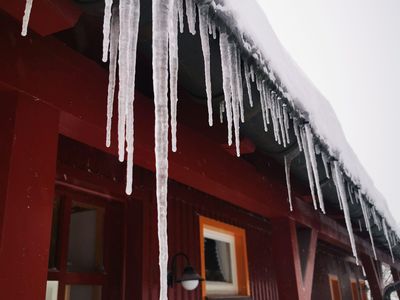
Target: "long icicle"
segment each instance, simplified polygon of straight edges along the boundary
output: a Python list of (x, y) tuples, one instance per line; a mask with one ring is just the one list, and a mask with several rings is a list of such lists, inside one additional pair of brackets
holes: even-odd
[(107, 101), (107, 114), (106, 137), (106, 146), (110, 148), (111, 142), (111, 132), (113, 112), (113, 106), (115, 94), (115, 89), (116, 73), (118, 53), (119, 24), (118, 10), (112, 16), (111, 24), (110, 43), (109, 74), (108, 92)]
[(126, 107), (127, 109), (126, 97), (128, 94), (127, 90), (128, 86), (128, 68), (129, 46), (128, 36), (129, 18), (129, 0), (120, 0), (119, 9), (119, 27), (120, 31), (119, 35), (118, 50), (119, 54), (118, 61), (119, 80), (118, 101), (118, 156), (120, 162), (124, 161), (125, 156), (126, 122)]
[(237, 87), (238, 93), (238, 97), (240, 113), (240, 119), (243, 124), (244, 122), (244, 112), (243, 93), (243, 83), (242, 76), (241, 59), (240, 50), (236, 48), (237, 56), (237, 65), (236, 69), (237, 69), (236, 75)]
[(129, 195), (132, 193), (133, 177), (133, 167), (134, 145), (134, 103), (135, 85), (136, 63), (136, 56), (139, 25), (140, 11), (140, 0), (129, 0), (128, 31), (128, 51), (127, 79), (128, 85), (125, 90), (126, 92), (126, 101), (127, 105), (126, 112), (126, 123), (127, 165), (126, 194)]
[(336, 178), (336, 182), (338, 186), (339, 195), (337, 196), (341, 198), (345, 220), (346, 225), (349, 236), (351, 246), (353, 254), (356, 259), (357, 266), (359, 263), (356, 247), (353, 230), (348, 205), (346, 193), (342, 176), (339, 169), (338, 163), (339, 162), (335, 161), (333, 162), (334, 168), (334, 175)]
[(211, 85), (210, 62), (210, 48), (209, 44), (208, 23), (208, 9), (209, 11), (208, 5), (198, 4), (199, 21), (199, 25), (201, 44), (204, 61), (204, 66), (205, 82), (207, 98), (208, 120), (209, 126), (213, 126), (213, 119), (212, 96)]
[(152, 5), (152, 47), (153, 82), (155, 113), (155, 149), (156, 171), (156, 185), (157, 205), (158, 227), (159, 251), (160, 283), (160, 300), (166, 300), (168, 295), (167, 278), (168, 248), (167, 225), (167, 191), (168, 169), (168, 37), (168, 33), (171, 16), (170, 11), (171, 4), (174, 0), (153, 0)]
[(290, 166), (291, 162), (289, 161), (288, 160), (287, 156), (284, 156), (285, 171), (287, 188), (288, 194), (288, 200), (290, 208), (290, 211), (293, 211), (292, 200), (291, 186), (290, 175)]
[(315, 209), (317, 209), (317, 205), (315, 193), (314, 180), (311, 163), (310, 160), (310, 156), (308, 148), (306, 135), (304, 127), (300, 129), (300, 133), (304, 156), (305, 157), (307, 173), (309, 182), (310, 189), (312, 197), (314, 208)]
[(361, 206), (365, 224), (369, 235), (372, 247), (375, 260), (377, 260), (377, 257), (374, 242), (372, 234), (371, 227), (369, 219), (367, 212), (366, 205), (362, 197), (361, 191), (359, 189), (358, 191), (358, 196)]
[(173, 4), (172, 10), (171, 27), (169, 31), (169, 68), (170, 74), (169, 78), (170, 82), (170, 105), (171, 139), (171, 147), (173, 152), (177, 152), (177, 140), (176, 136), (177, 130), (177, 108), (178, 96), (177, 92), (178, 72), (178, 17), (178, 10), (179, 0)]
[(391, 244), (390, 239), (388, 233), (387, 227), (385, 219), (382, 219), (382, 225), (385, 237), (388, 244), (388, 246), (392, 259), (393, 264), (395, 262), (394, 258)]
[(24, 10), (24, 14), (22, 22), (22, 27), (21, 34), (22, 36), (26, 36), (27, 34), (28, 27), (31, 11), (33, 3), (33, 0), (26, 0), (25, 8)]
[(228, 47), (229, 67), (230, 79), (230, 83), (232, 94), (232, 101), (233, 123), (234, 127), (235, 139), (236, 153), (237, 157), (240, 157), (240, 136), (239, 134), (240, 120), (239, 97), (238, 80), (236, 75), (238, 71), (237, 66), (237, 53), (236, 44), (233, 42), (229, 42)]
[(305, 124), (305, 134), (307, 142), (309, 155), (312, 169), (314, 177), (314, 181), (316, 186), (319, 202), (320, 208), (325, 215), (325, 208), (323, 198), (323, 194), (321, 189), (318, 171), (318, 167), (316, 158), (315, 154), (315, 150), (312, 133), (311, 132), (311, 128), (309, 124)]
[(228, 145), (230, 146), (232, 143), (232, 100), (231, 102), (232, 93), (230, 85), (230, 80), (229, 61), (227, 55), (229, 46), (228, 41), (228, 36), (226, 32), (221, 29), (219, 34), (220, 40), (220, 48), (221, 64), (223, 84), (223, 88), (225, 104), (226, 109), (225, 109), (227, 121), (228, 137)]
[(103, 51), (102, 60), (103, 62), (107, 62), (109, 49), (110, 39), (110, 31), (112, 12), (112, 8), (113, 0), (105, 0), (104, 18), (103, 23)]
[(250, 107), (253, 107), (253, 103), (252, 94), (250, 78), (251, 77), (250, 72), (249, 66), (247, 60), (245, 60), (244, 63), (244, 69), (246, 85), (248, 94), (249, 102)]

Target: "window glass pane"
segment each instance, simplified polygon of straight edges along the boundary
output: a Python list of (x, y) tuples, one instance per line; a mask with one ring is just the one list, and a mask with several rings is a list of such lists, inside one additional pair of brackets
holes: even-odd
[(212, 239), (210, 238), (204, 238), (205, 259), (206, 279), (208, 281), (225, 282), (232, 283), (232, 272), (231, 259), (230, 244), (226, 242)]
[(81, 285), (67, 285), (65, 288), (65, 300), (101, 300), (102, 296), (102, 288), (101, 286)]
[(45, 300), (57, 300), (58, 294), (58, 281), (47, 281), (46, 290), (46, 295)]
[(78, 202), (73, 202), (72, 205), (69, 232), (68, 263), (67, 269), (71, 272), (101, 272), (104, 270), (103, 265), (103, 234), (104, 212), (104, 208), (89, 204), (86, 204)]
[(58, 250), (57, 248), (59, 232), (60, 207), (60, 198), (61, 197), (57, 196), (54, 198), (53, 205), (52, 227), (51, 233), (50, 250), (49, 257), (48, 268), (53, 270), (57, 269), (57, 254)]

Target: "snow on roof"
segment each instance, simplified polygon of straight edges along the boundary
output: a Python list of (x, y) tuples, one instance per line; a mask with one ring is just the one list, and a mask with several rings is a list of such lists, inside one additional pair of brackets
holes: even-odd
[(268, 64), (275, 77), (279, 79), (287, 91), (286, 97), (311, 125), (314, 133), (326, 147), (328, 152), (339, 161), (346, 174), (356, 185), (360, 187), (362, 192), (384, 217), (389, 225), (399, 235), (400, 231), (396, 222), (390, 212), (385, 199), (375, 186), (346, 139), (340, 124), (333, 109), (330, 104), (294, 61), (280, 42), (262, 9), (255, 0), (231, 0), (227, 1), (216, 1), (212, 4), (215, 10), (225, 14), (232, 14), (238, 28), (243, 34), (250, 37), (254, 45), (246, 45), (258, 49)]

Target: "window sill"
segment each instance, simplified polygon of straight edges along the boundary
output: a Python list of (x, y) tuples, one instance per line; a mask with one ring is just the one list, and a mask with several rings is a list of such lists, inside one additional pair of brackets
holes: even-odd
[(214, 296), (206, 296), (206, 300), (250, 300), (253, 299), (249, 296), (242, 296), (238, 295), (234, 296), (224, 295), (218, 295)]

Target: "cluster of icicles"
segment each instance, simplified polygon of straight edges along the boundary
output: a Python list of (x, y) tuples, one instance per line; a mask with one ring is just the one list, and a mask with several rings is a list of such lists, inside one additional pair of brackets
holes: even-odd
[[(370, 205), (361, 191), (345, 177), (338, 163), (316, 142), (310, 125), (295, 114), (295, 111), (286, 104), (281, 93), (282, 89), (271, 86), (270, 73), (261, 71), (243, 57), (239, 47), (224, 26), (217, 26), (210, 16), (210, 7), (216, 7), (214, 2), (206, 1), (195, 4), (193, 0), (152, 0), (153, 17), (152, 54), (155, 119), (156, 190), (157, 196), (159, 251), (160, 281), (160, 299), (167, 299), (167, 270), (168, 252), (167, 227), (168, 134), (170, 119), (172, 152), (177, 150), (176, 136), (178, 62), (178, 30), (182, 33), (184, 29), (184, 2), (189, 33), (196, 34), (196, 15), (198, 11), (200, 37), (203, 54), (209, 125), (213, 126), (213, 113), (211, 85), (209, 35), (216, 39), (219, 35), (224, 98), (220, 105), (220, 122), (226, 114), (228, 137), (226, 137), (230, 146), (234, 137), (237, 156), (240, 156), (240, 140), (239, 131), (240, 123), (244, 121), (243, 84), (246, 85), (250, 107), (253, 107), (252, 86), (255, 83), (259, 96), (265, 132), (272, 128), (276, 142), (286, 147), (290, 143), (289, 128), (293, 127), (299, 151), (304, 153), (309, 182), (314, 208), (326, 213), (317, 165), (317, 155), (321, 156), (327, 178), (332, 178), (335, 184), (340, 208), (343, 211), (353, 253), (358, 263), (358, 258), (349, 210), (349, 201), (361, 204), (364, 223), (370, 237), (375, 259), (376, 255), (371, 228), (370, 217), (379, 230), (383, 230), (390, 250), (398, 240), (393, 231), (389, 232), (384, 218), (379, 218), (374, 206)], [(132, 189), (134, 142), (134, 104), (136, 53), (140, 13), (140, 0), (119, 0), (119, 7), (113, 6), (113, 0), (105, 0), (103, 55), (103, 62), (109, 61), (109, 78), (107, 112), (106, 145), (110, 147), (114, 95), (118, 71), (118, 155), (121, 162), (127, 159), (127, 175), (126, 193), (131, 195)], [(293, 157), (285, 157), (285, 168), (290, 210), (293, 210), (290, 180), (290, 164)], [(23, 21), (22, 34), (26, 36), (32, 0), (27, 0)]]

